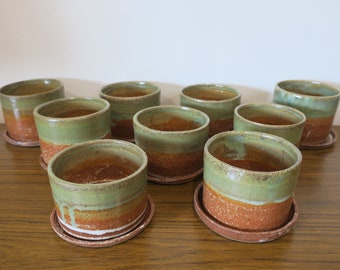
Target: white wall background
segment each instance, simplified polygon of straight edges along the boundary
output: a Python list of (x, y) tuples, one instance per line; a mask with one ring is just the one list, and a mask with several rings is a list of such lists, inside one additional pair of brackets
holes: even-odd
[[(157, 83), (162, 89), (162, 104), (179, 104), (179, 91), (186, 85), (200, 83), (225, 83), (242, 91), (242, 103), (253, 101), (271, 101), (274, 87), (277, 82), (286, 79), (310, 79), (327, 82), (340, 88), (340, 1), (334, 0), (197, 0), (0, 0), (0, 87), (13, 82), (27, 79), (47, 77), (59, 78), (63, 81), (68, 96), (97, 96), (101, 87), (109, 83), (128, 80), (145, 80)], [(339, 109), (334, 124), (340, 124), (340, 111)], [(4, 122), (1, 111), (0, 122)]]

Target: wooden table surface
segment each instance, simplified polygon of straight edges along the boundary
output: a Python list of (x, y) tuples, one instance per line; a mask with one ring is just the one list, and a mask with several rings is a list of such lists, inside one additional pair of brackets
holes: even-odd
[[(96, 249), (75, 246), (58, 237), (51, 227), (49, 219), (53, 206), (47, 173), (40, 167), (38, 160), (40, 153), (40, 147), (27, 148), (10, 145), (1, 137), (0, 148), (0, 269), (48, 269), (52, 268), (77, 269), (246, 269), (340, 269), (340, 142), (325, 150), (304, 150), (302, 168), (295, 196), (299, 209), (299, 218), (289, 233), (273, 242), (254, 244), (235, 242), (219, 236), (203, 224), (195, 212), (193, 205), (193, 196), (195, 188), (203, 179), (198, 179), (190, 183), (170, 186), (160, 185), (149, 183), (149, 192), (155, 204), (155, 213), (149, 226), (140, 234), (131, 240), (112, 247)], [(340, 135), (340, 127), (334, 127), (335, 132)], [(4, 125), (0, 124), (0, 132), (3, 133)]]

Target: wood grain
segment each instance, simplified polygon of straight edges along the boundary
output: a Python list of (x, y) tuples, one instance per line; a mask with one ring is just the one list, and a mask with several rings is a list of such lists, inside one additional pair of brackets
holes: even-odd
[[(39, 165), (40, 147), (26, 148), (9, 145), (1, 137), (0, 145), (0, 269), (50, 269), (54, 268), (73, 269), (220, 269), (340, 269), (340, 145), (338, 141), (331, 148), (323, 150), (304, 150), (302, 169), (296, 192), (296, 198), (299, 208), (299, 219), (291, 231), (283, 237), (270, 243), (258, 244), (238, 243), (221, 237), (206, 227), (197, 216), (193, 207), (193, 193), (201, 179), (185, 184), (168, 186), (149, 183), (149, 192), (155, 204), (155, 214), (151, 223), (144, 232), (127, 242), (109, 248), (95, 249), (78, 247), (64, 241), (55, 234), (50, 225), (49, 218), (53, 205), (47, 174)], [(335, 131), (340, 135), (340, 127), (334, 127)], [(4, 129), (3, 123), (0, 127), (1, 134)]]

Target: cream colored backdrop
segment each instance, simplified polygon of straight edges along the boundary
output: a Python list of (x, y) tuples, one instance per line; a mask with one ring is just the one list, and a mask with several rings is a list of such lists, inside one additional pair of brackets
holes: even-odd
[[(98, 96), (99, 89), (106, 84), (119, 81), (132, 80), (145, 80), (155, 82), (162, 87), (162, 104), (179, 104), (179, 91), (186, 85), (200, 83), (224, 83), (239, 89), (242, 93), (242, 103), (253, 101), (271, 101), (274, 87), (277, 81), (289, 79), (310, 79), (327, 82), (340, 88), (340, 0), (287, 0), (281, 1), (265, 0), (109, 0), (0, 0), (0, 87), (9, 83), (27, 79), (47, 77), (57, 78), (63, 81), (68, 96)], [(340, 108), (336, 117), (335, 123), (340, 125)], [(0, 122), (4, 122), (1, 111)]]

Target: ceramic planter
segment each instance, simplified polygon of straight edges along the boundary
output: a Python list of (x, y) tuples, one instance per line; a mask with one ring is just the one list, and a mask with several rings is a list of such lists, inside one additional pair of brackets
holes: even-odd
[(7, 141), (13, 144), (21, 146), (35, 146), (39, 145), (39, 140), (34, 121), (33, 112), (36, 106), (51, 100), (64, 97), (64, 86), (58, 79), (36, 79), (17, 82), (2, 87), (0, 91), (0, 98), (7, 132), (6, 135)]
[(122, 139), (132, 142), (134, 141), (133, 120), (132, 122), (133, 115), (142, 109), (149, 107), (160, 105), (160, 88), (152, 83), (141, 81), (129, 81), (127, 82), (123, 82), (113, 83), (105, 86), (101, 89), (100, 96), (108, 101), (111, 106), (111, 129), (112, 137), (116, 139)]
[(55, 155), (48, 166), (48, 174), (57, 216), (57, 222), (66, 233), (77, 239), (100, 241), (118, 237), (132, 231), (143, 221), (146, 211), (148, 202), (147, 195), (147, 155), (137, 146), (129, 142), (107, 139), (109, 140), (93, 140), (73, 145)]
[(34, 113), (34, 117), (39, 136), (41, 151), (41, 164), (44, 168), (55, 154), (73, 144), (95, 139), (110, 138), (110, 105), (106, 100), (98, 98), (80, 98), (64, 98), (52, 101), (42, 104), (35, 108)]
[(284, 225), (289, 217), (294, 197), (295, 188), (298, 180), (302, 157), (299, 149), (283, 138), (269, 134), (257, 132), (229, 131), (214, 136), (206, 143), (204, 151), (204, 161), (203, 204), (210, 215), (220, 222), (241, 231), (250, 231), (257, 232), (274, 230)]
[(272, 103), (249, 103), (247, 104), (242, 104), (235, 108), (234, 117), (234, 130), (253, 131), (263, 132), (279, 136), (286, 139), (295, 145), (299, 146), (306, 118), (303, 113), (291, 107)]
[(290, 106), (302, 111), (306, 116), (306, 120), (302, 136), (301, 143), (302, 146), (310, 146), (317, 145), (321, 143), (327, 143), (328, 137), (330, 135), (334, 117), (338, 106), (340, 94), (339, 90), (333, 87), (323, 83), (313, 81), (301, 80), (288, 80), (279, 82), (275, 87), (274, 96), (274, 102)]
[(241, 95), (239, 91), (228, 86), (219, 84), (198, 84), (186, 87), (181, 91), (180, 96), (180, 105), (186, 106), (198, 109), (202, 111), (208, 115), (210, 119), (210, 126), (209, 137), (221, 132), (231, 130), (233, 129), (233, 119), (234, 111), (235, 107), (239, 105), (241, 101)]
[(133, 119), (136, 144), (142, 148), (147, 153), (149, 161), (148, 166), (148, 177), (150, 181), (166, 184), (171, 184), (187, 182), (192, 180), (197, 177), (202, 173), (203, 163), (203, 147), (208, 137), (209, 123), (209, 117), (204, 113), (198, 110), (192, 108), (180, 106), (168, 106), (162, 105), (144, 109), (135, 114)]

